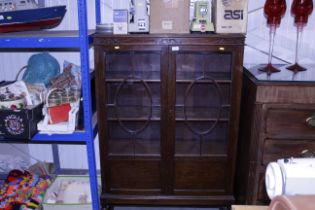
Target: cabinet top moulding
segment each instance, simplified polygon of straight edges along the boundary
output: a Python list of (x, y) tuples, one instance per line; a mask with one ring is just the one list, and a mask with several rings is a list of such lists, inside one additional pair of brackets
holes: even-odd
[(93, 35), (94, 39), (94, 44), (97, 45), (118, 45), (116, 44), (131, 45), (137, 44), (144, 45), (219, 45), (237, 45), (244, 46), (245, 34), (137, 34), (117, 35), (109, 34), (97, 33)]

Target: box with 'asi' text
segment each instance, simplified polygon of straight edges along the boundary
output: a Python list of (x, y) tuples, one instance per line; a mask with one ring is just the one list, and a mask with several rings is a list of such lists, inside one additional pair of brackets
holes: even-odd
[(214, 15), (213, 20), (214, 18), (215, 32), (218, 33), (246, 33), (247, 29), (247, 16), (248, 12), (247, 10), (248, 4), (248, 0), (241, 0), (243, 1), (235, 0), (213, 0), (213, 10), (212, 14)]

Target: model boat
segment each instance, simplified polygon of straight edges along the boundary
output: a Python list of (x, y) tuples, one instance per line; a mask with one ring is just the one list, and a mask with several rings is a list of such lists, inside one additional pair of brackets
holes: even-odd
[(0, 33), (11, 32), (24, 31), (28, 30), (49, 29), (53, 28), (59, 25), (65, 15), (66, 9), (65, 5), (61, 6), (47, 7), (40, 7), (35, 0), (0, 0)]

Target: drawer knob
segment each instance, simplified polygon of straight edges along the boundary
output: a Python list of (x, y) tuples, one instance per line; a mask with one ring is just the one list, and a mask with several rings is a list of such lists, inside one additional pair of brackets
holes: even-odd
[(315, 113), (314, 115), (306, 119), (306, 124), (311, 127), (315, 127)]

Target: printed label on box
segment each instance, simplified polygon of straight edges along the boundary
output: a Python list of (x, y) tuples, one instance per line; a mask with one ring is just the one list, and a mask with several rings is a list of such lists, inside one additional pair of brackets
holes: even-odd
[(139, 19), (138, 22), (138, 28), (141, 32), (142, 31), (146, 30), (146, 20), (144, 19)]
[(5, 126), (6, 130), (12, 135), (19, 135), (23, 133), (24, 133), (25, 129), (24, 128), (24, 124), (23, 120), (20, 116), (13, 114), (6, 116), (5, 120), (4, 118)]
[(167, 30), (172, 30), (173, 28), (173, 22), (171, 21), (162, 21), (162, 29)]
[(127, 25), (128, 19), (128, 11), (126, 10), (114, 10), (113, 18), (114, 22), (113, 27), (113, 33), (116, 34), (127, 34), (128, 32), (128, 23)]
[(164, 2), (165, 8), (178, 8), (178, 3), (179, 5), (178, 0), (163, 0)]
[(128, 32), (128, 27), (127, 23), (114, 23), (113, 33), (116, 34), (127, 34)]
[(126, 10), (114, 10), (113, 19), (115, 23), (128, 22), (128, 11)]

